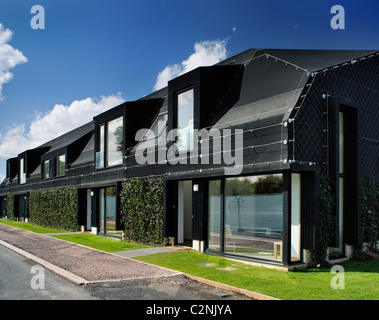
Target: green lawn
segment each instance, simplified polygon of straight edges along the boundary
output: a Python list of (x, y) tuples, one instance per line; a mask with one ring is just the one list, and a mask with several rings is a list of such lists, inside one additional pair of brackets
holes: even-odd
[[(304, 271), (287, 272), (257, 267), (206, 254), (191, 250), (185, 250), (139, 257), (135, 259), (176, 270), (196, 276), (257, 292), (281, 299), (288, 300), (297, 300), (301, 299), (314, 300), (379, 300), (379, 260), (370, 260), (359, 262), (349, 262), (344, 264), (345, 289), (332, 289), (331, 281), (334, 276), (329, 269), (312, 269)], [(120, 251), (149, 247), (141, 245), (99, 236), (92, 234), (63, 234), (64, 231), (40, 227), (27, 223), (16, 222), (7, 220), (0, 220), (1, 223), (39, 233), (57, 233), (61, 231), (62, 235), (55, 235), (54, 237), (112, 253)], [(218, 270), (219, 267), (232, 267), (237, 269), (233, 271)], [(213, 263), (214, 265), (208, 267), (197, 265), (197, 263)]]
[(52, 237), (79, 244), (100, 250), (107, 252), (112, 253), (129, 250), (145, 248), (150, 247), (144, 245), (131, 243), (117, 239), (107, 238), (108, 237), (99, 236), (92, 234), (76, 234), (72, 235), (56, 235), (52, 236)]
[(7, 225), (34, 232), (39, 233), (61, 233), (61, 235), (50, 235), (53, 237), (61, 239), (67, 241), (79, 244), (100, 250), (111, 253), (135, 249), (146, 248), (150, 247), (144, 245), (131, 243), (117, 239), (109, 238), (86, 233), (68, 234), (67, 235), (67, 231), (57, 230), (49, 228), (45, 228), (28, 223), (0, 219), (0, 223)]
[(30, 231), (37, 233), (64, 233), (68, 231), (59, 230), (43, 227), (38, 226), (31, 223), (20, 222), (3, 219), (0, 219), (0, 223), (11, 226)]
[[(331, 286), (331, 279), (337, 274), (332, 274), (329, 269), (324, 269), (320, 270), (312, 269), (305, 271), (288, 272), (257, 267), (225, 259), (220, 257), (204, 254), (191, 250), (168, 253), (163, 253), (139, 257), (135, 259), (176, 270), (196, 276), (257, 292), (281, 299), (286, 300), (379, 300), (379, 260), (374, 261), (370, 260), (359, 262), (350, 262), (343, 264), (345, 271), (345, 289), (333, 289)], [(219, 267), (233, 267), (238, 270), (233, 271), (226, 271), (218, 270)], [(197, 265), (197, 263), (213, 263), (215, 266), (206, 267)]]

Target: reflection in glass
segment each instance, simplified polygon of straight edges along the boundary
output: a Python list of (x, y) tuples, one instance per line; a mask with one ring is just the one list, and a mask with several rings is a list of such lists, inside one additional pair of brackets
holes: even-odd
[(225, 223), (224, 228), (225, 248), (225, 252), (271, 260), (282, 260), (283, 209), (283, 179), (281, 174), (275, 174), (273, 175), (267, 175), (253, 176), (238, 178), (227, 178), (225, 184)]
[(291, 261), (300, 260), (301, 256), (301, 196), (301, 178), (300, 174), (291, 173), (291, 178)]
[(116, 231), (116, 188), (114, 187), (108, 187), (110, 188), (106, 188), (106, 231), (107, 233)]
[(99, 168), (104, 168), (104, 159), (105, 151), (104, 153), (105, 147), (105, 129), (104, 125), (100, 125), (99, 128), (99, 148), (97, 152), (96, 153), (96, 168), (101, 169)]
[(50, 178), (50, 160), (45, 160), (43, 163), (43, 179), (47, 179)]
[(105, 189), (103, 188), (99, 190), (99, 214), (100, 218), (99, 225), (99, 232), (101, 233), (105, 233)]
[(25, 184), (26, 182), (25, 164), (25, 162), (24, 158), (21, 158), (20, 161), (20, 171), (19, 175), (20, 173), (19, 183), (21, 184)]
[(193, 89), (184, 92), (177, 95), (177, 119), (178, 139), (177, 143), (179, 152), (190, 152), (193, 148), (194, 113), (194, 98)]
[(107, 129), (106, 157), (107, 161), (107, 166), (112, 166), (122, 164), (122, 155), (123, 133), (123, 116), (116, 119), (108, 122)]
[(208, 248), (211, 249), (220, 251), (220, 230), (222, 206), (221, 185), (221, 180), (212, 180), (214, 181), (209, 181), (208, 204), (209, 219), (208, 236)]
[(66, 158), (65, 154), (58, 156), (56, 160), (57, 160), (57, 171), (56, 175), (59, 176), (64, 176), (65, 174)]

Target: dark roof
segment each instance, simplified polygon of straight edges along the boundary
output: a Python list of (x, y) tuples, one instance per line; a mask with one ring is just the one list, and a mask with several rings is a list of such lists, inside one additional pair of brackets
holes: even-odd
[(345, 63), (363, 57), (377, 53), (377, 51), (365, 50), (314, 50), (270, 49), (250, 49), (217, 64), (218, 65), (242, 65), (244, 69), (241, 83), (239, 99), (234, 105), (220, 113), (219, 118), (213, 124), (220, 128), (237, 125), (263, 119), (282, 116), (283, 121), (287, 119), (291, 111), (295, 106), (303, 90), (305, 85), (314, 72)]
[(75, 129), (56, 138), (40, 146), (41, 147), (50, 147), (49, 152), (51, 152), (70, 145), (81, 138), (89, 133), (94, 130), (94, 122), (92, 121)]
[(301, 49), (249, 49), (239, 54), (229, 58), (219, 63), (218, 65), (226, 65), (231, 64), (234, 60), (233, 64), (242, 64), (261, 56), (268, 55), (272, 56), (297, 66), (309, 72), (315, 72), (330, 67), (373, 54), (378, 53), (379, 50), (323, 50)]

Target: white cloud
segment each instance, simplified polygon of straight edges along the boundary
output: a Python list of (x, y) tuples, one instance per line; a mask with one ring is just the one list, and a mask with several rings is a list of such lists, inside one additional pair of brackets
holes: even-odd
[(0, 23), (0, 103), (4, 98), (2, 92), (3, 85), (13, 79), (13, 75), (9, 70), (20, 64), (25, 63), (28, 61), (21, 51), (15, 49), (7, 43), (11, 40), (13, 33), (11, 30), (7, 29)]
[(226, 59), (226, 48), (227, 40), (214, 40), (212, 41), (208, 41), (196, 42), (194, 46), (194, 53), (189, 56), (187, 60), (182, 61), (180, 64), (168, 65), (158, 74), (155, 85), (153, 90), (158, 90), (166, 86), (167, 86), (168, 81), (185, 73), (195, 69), (200, 66), (208, 66), (213, 65), (225, 59)]
[(124, 102), (119, 92), (117, 95), (104, 96), (97, 100), (89, 98), (72, 102), (69, 106), (59, 104), (55, 105), (53, 109), (43, 114), (36, 112), (35, 118), (27, 130), (25, 124), (16, 124), (0, 137), (0, 158), (7, 158), (14, 157), (26, 150), (34, 148), (65, 133), (91, 121), (94, 116), (107, 110)]

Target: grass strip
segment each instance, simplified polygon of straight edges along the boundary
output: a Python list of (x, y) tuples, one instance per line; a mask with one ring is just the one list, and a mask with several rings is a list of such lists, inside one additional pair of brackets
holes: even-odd
[(92, 234), (72, 234), (70, 235), (52, 235), (52, 237), (64, 240), (70, 242), (82, 245), (103, 251), (110, 253), (112, 253), (136, 249), (149, 248), (149, 246), (138, 244), (131, 243), (117, 239), (108, 238), (108, 237), (99, 236)]
[(66, 233), (69, 231), (60, 230), (44, 227), (38, 226), (28, 222), (29, 223), (23, 222), (13, 221), (5, 219), (0, 219), (0, 223), (25, 230), (41, 234), (44, 233)]
[[(343, 264), (345, 289), (333, 289), (331, 285), (332, 280), (337, 274), (328, 269), (309, 269), (305, 271), (288, 272), (259, 267), (233, 261), (220, 257), (201, 253), (191, 250), (162, 253), (139, 257), (134, 259), (179, 271), (196, 276), (222, 283), (285, 300), (379, 300), (379, 260), (369, 260), (358, 262), (353, 261)], [(225, 267), (231, 267), (237, 269), (232, 271), (218, 270)], [(213, 266), (202, 266), (197, 263), (215, 264)]]

